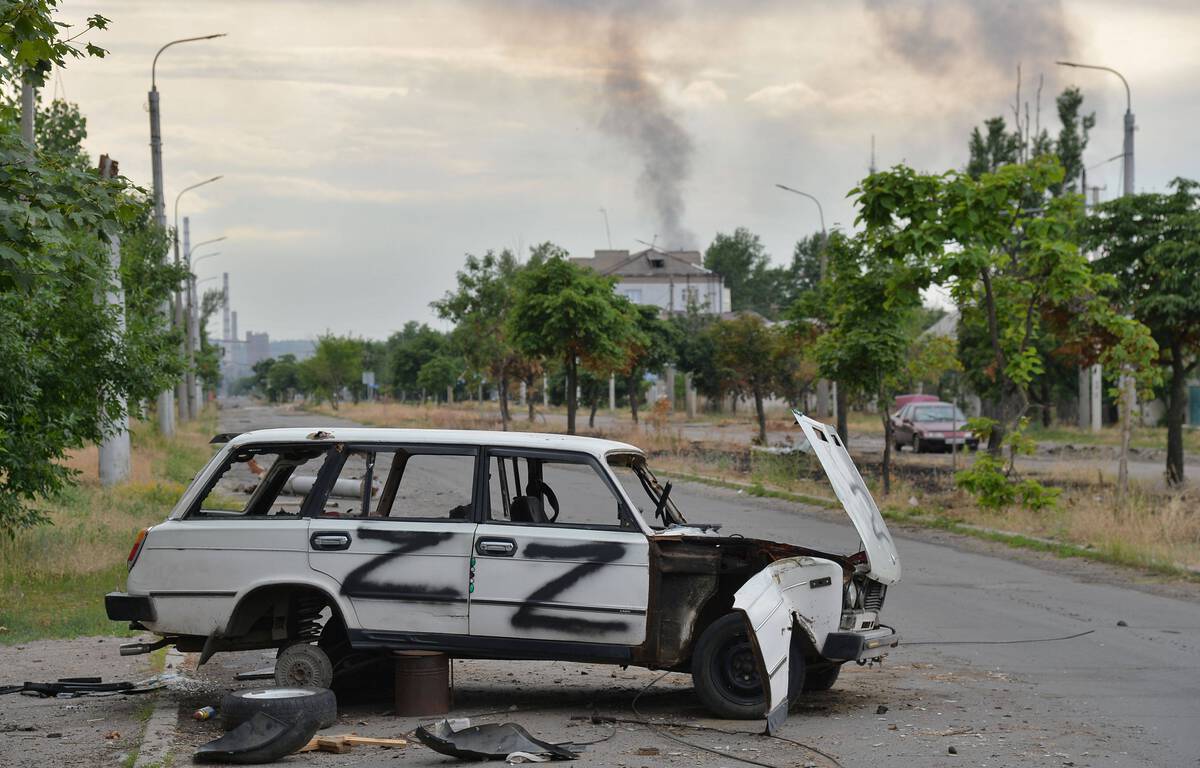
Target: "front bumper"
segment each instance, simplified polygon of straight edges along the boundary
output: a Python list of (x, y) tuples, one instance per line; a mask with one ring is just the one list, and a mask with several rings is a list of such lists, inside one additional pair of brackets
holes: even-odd
[(843, 632), (831, 633), (827, 635), (821, 655), (828, 659), (838, 661), (848, 661), (872, 658), (884, 655), (888, 650), (897, 647), (900, 641), (900, 635), (891, 627), (881, 627), (877, 629), (855, 632)]
[(152, 622), (156, 621), (156, 614), (152, 600), (147, 596), (140, 596), (117, 592), (112, 592), (105, 595), (105, 605), (108, 618), (113, 621)]

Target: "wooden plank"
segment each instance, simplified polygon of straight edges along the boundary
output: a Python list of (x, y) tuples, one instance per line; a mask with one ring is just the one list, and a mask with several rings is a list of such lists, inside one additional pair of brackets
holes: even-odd
[(344, 737), (346, 742), (350, 744), (367, 745), (385, 747), (390, 748), (407, 746), (407, 740), (396, 738), (385, 738), (365, 737), (352, 734)]

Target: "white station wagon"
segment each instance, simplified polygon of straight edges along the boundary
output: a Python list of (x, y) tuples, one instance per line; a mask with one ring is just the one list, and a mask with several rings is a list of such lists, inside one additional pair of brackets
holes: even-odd
[(797, 413), (797, 422), (859, 533), (861, 550), (850, 555), (720, 533), (715, 525), (689, 524), (649, 468), (642, 450), (624, 443), (582, 437), (508, 432), (338, 428), (261, 430), (231, 437), (190, 485), (166, 521), (142, 532), (130, 554), (127, 592), (106, 595), (108, 617), (160, 635), (158, 642), (128, 644), (122, 654), (143, 653), (168, 644), (201, 654), (201, 664), (219, 651), (278, 648), (277, 683), (326, 687), (394, 650), (430, 649), (461, 658), (569, 660), (691, 672), (701, 701), (719, 717), (766, 718), (772, 731), (786, 718), (787, 705), (803, 692), (831, 687), (843, 663), (879, 658), (900, 641), (896, 631), (878, 621), (886, 590), (901, 577), (895, 545), (861, 477), (833, 429)]

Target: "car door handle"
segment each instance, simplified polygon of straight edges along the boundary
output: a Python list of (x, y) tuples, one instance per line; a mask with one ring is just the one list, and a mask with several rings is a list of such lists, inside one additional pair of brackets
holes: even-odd
[(351, 543), (351, 537), (349, 533), (345, 532), (315, 532), (310, 538), (310, 542), (312, 549), (320, 551), (334, 551), (345, 550), (349, 548)]
[(486, 538), (477, 540), (475, 548), (478, 554), (483, 555), (508, 557), (512, 557), (516, 551), (516, 545), (515, 541), (511, 539), (495, 538)]

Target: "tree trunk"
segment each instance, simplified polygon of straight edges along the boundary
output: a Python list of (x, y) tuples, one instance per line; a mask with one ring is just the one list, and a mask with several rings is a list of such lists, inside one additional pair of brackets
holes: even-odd
[(577, 384), (577, 365), (575, 355), (571, 352), (566, 358), (567, 416), (567, 432), (571, 435), (576, 435)]
[(630, 405), (632, 420), (634, 424), (638, 424), (638, 405), (637, 376), (631, 373), (627, 378), (627, 388)]
[(591, 396), (591, 404), (589, 418), (589, 429), (595, 429), (595, 417), (597, 412), (599, 401), (598, 393), (593, 389)]
[(501, 369), (498, 385), (498, 391), (499, 407), (502, 423), (502, 430), (507, 431), (508, 429), (510, 418), (508, 398), (509, 382), (506, 370)]
[(1184, 479), (1184, 462), (1183, 425), (1187, 400), (1186, 382), (1188, 370), (1184, 363), (1182, 345), (1176, 344), (1172, 346), (1171, 371), (1167, 407), (1167, 451), (1166, 464), (1167, 484), (1173, 486), (1182, 486)]
[(528, 421), (532, 423), (535, 419), (535, 403), (533, 395), (534, 389), (534, 377), (532, 375), (526, 382), (526, 401), (528, 417)]
[[(849, 443), (848, 426), (848, 395), (846, 387), (839, 385), (836, 388), (835, 406), (837, 411), (837, 432), (844, 446), (848, 447)], [(886, 406), (881, 406), (885, 414), (887, 410)]]
[(765, 420), (765, 414), (763, 402), (763, 395), (760, 387), (756, 386), (753, 389), (753, 395), (758, 426), (758, 443), (765, 446), (767, 443)]
[[(884, 429), (885, 439), (882, 466), (882, 479), (883, 493), (886, 497), (890, 492), (890, 470), (891, 458), (893, 447), (893, 426), (888, 414), (888, 408), (880, 408), (880, 414)], [(845, 442), (844, 436), (842, 441)]]
[(1049, 429), (1052, 425), (1052, 412), (1053, 406), (1051, 400), (1051, 395), (1050, 384), (1048, 375), (1043, 374), (1041, 384), (1042, 414), (1042, 423), (1043, 427)]

